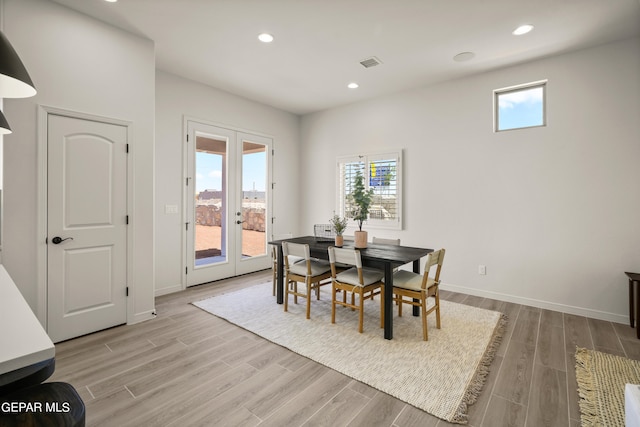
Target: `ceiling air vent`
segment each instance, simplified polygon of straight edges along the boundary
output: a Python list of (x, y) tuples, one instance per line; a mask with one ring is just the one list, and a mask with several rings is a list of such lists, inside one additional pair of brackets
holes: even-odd
[(373, 56), (360, 61), (360, 64), (366, 68), (370, 68), (381, 64), (382, 63), (377, 57)]

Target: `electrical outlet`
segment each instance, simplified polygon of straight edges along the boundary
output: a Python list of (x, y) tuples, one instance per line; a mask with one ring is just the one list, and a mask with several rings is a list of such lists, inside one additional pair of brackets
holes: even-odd
[(165, 214), (177, 214), (178, 212), (178, 206), (176, 205), (165, 205)]
[(478, 274), (482, 275), (486, 275), (486, 266), (484, 265), (479, 265), (478, 268)]

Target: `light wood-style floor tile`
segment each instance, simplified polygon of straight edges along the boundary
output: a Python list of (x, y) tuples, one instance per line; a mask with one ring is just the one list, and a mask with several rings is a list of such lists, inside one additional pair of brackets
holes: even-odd
[[(75, 386), (87, 406), (87, 426), (196, 426), (200, 425), (259, 426), (316, 426), (447, 427), (454, 426), (388, 395), (296, 354), (193, 306), (190, 302), (271, 280), (271, 271), (264, 271), (190, 288), (184, 291), (156, 298), (157, 318), (137, 325), (123, 325), (56, 345), (56, 371), (51, 380), (68, 382)], [(640, 344), (633, 327), (501, 301), (442, 290), (442, 299), (502, 312), (509, 317), (505, 333), (477, 402), (469, 408), (469, 427), (533, 426), (563, 426), (576, 427), (580, 425), (574, 354), (577, 346), (606, 351), (640, 360)]]
[(526, 426), (531, 427), (563, 427), (568, 425), (567, 381), (565, 372), (541, 365), (535, 365), (531, 387), (535, 392), (531, 393), (528, 405), (527, 418)]
[(535, 346), (512, 340), (506, 353), (493, 392), (494, 395), (499, 396), (512, 402), (524, 405), (528, 402), (534, 363)]

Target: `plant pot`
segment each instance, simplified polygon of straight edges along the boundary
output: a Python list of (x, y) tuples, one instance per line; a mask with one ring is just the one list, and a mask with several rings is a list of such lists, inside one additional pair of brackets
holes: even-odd
[(367, 246), (368, 236), (368, 232), (366, 231), (355, 231), (354, 233), (355, 247), (358, 248), (366, 248)]
[(342, 235), (336, 235), (335, 238), (335, 246), (338, 247), (342, 247), (344, 242), (344, 239)]

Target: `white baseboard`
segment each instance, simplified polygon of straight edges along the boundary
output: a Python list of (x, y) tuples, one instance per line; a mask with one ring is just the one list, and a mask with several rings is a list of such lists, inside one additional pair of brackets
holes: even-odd
[(133, 319), (130, 319), (126, 324), (130, 325), (138, 323), (156, 318), (156, 313), (155, 309), (148, 311), (134, 314)]
[(625, 324), (629, 324), (629, 317), (626, 315), (606, 312), (590, 309), (551, 302), (489, 291), (482, 290), (455, 285), (442, 283), (439, 287), (443, 290), (483, 297), (501, 301), (510, 302), (570, 314), (618, 323)]
[(177, 284), (177, 285), (165, 287), (158, 289), (155, 290), (155, 297), (177, 292), (183, 290), (182, 284)]

